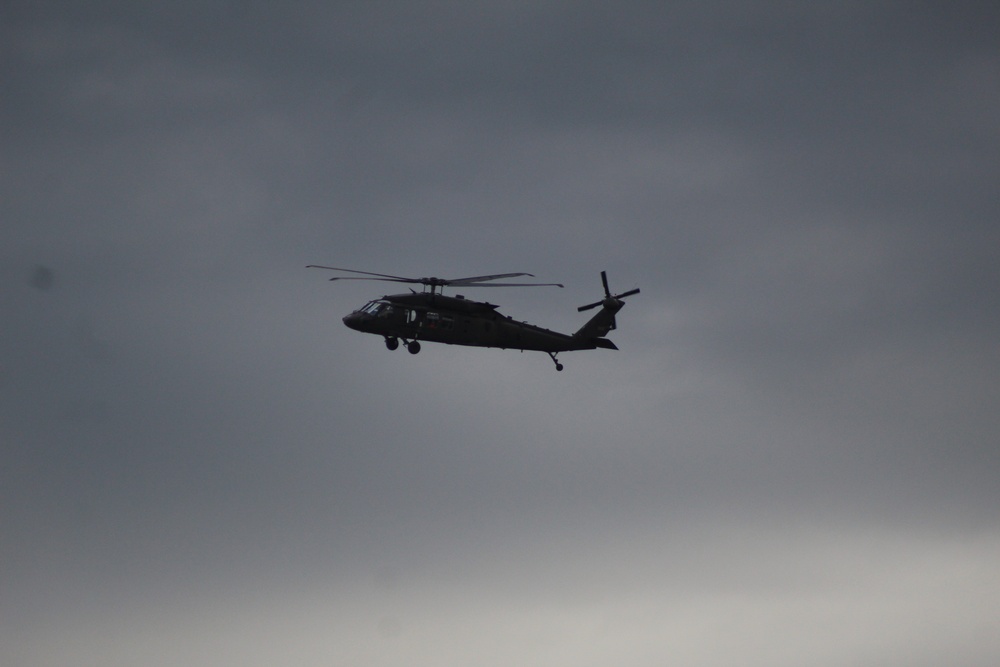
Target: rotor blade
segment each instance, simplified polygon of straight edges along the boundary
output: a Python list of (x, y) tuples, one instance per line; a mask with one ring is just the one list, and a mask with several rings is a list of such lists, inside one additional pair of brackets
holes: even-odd
[(502, 283), (494, 284), (483, 282), (507, 278), (526, 276), (533, 277), (533, 274), (520, 272), (516, 273), (497, 274), (454, 279), (426, 278), (409, 278), (385, 274), (319, 265), (309, 265), (305, 268), (316, 268), (358, 274), (371, 277), (335, 277), (330, 279), (331, 281), (342, 280), (365, 280), (421, 284), (434, 287), (452, 286), (489, 287), (557, 286), (563, 288), (563, 284), (551, 283)]
[(455, 279), (451, 279), (443, 281), (451, 285), (459, 285), (477, 282), (489, 281), (506, 278), (526, 276), (534, 277), (534, 274), (520, 272), (522, 273), (513, 273), (499, 274), (480, 276)]
[(328, 280), (333, 281), (349, 280), (366, 281), (379, 281), (384, 282), (407, 283), (418, 283), (421, 281), (414, 279), (398, 278), (378, 278), (374, 277), (370, 278), (364, 277), (352, 277), (349, 276), (345, 277), (333, 277)]
[(463, 282), (461, 283), (448, 283), (452, 286), (465, 287), (514, 287), (537, 286), (554, 286), (564, 288), (564, 284), (552, 283), (485, 283)]
[[(638, 293), (641, 291), (637, 288), (608, 298), (619, 300)], [(582, 312), (603, 305), (606, 299), (583, 306), (578, 307), (578, 312)]]
[(389, 279), (393, 281), (406, 282), (420, 282), (419, 279), (408, 278), (390, 275), (342, 268), (319, 265), (307, 265), (307, 268), (319, 268), (329, 270), (339, 271), (379, 277), (385, 279)]
[(610, 292), (606, 272), (607, 271), (601, 271), (601, 278), (606, 297), (610, 298), (611, 295)]

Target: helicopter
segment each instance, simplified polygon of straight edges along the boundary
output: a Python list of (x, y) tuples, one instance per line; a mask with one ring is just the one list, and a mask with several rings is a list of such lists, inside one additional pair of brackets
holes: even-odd
[(616, 327), (616, 315), (624, 305), (623, 299), (641, 291), (637, 288), (612, 296), (605, 271), (601, 271), (604, 299), (577, 308), (581, 312), (600, 307), (602, 308), (574, 334), (560, 333), (501, 315), (496, 304), (471, 300), (460, 294), (444, 296), (443, 288), (484, 287), (531, 287), (538, 286), (565, 287), (558, 283), (497, 283), (492, 281), (534, 275), (529, 273), (508, 273), (453, 279), (445, 279), (434, 277), (412, 278), (320, 265), (309, 265), (305, 268), (315, 268), (357, 275), (331, 277), (330, 281), (347, 280), (366, 280), (421, 285), (425, 288), (419, 293), (412, 289), (408, 294), (387, 295), (371, 301), (343, 318), (344, 324), (351, 329), (384, 337), (386, 348), (396, 350), (402, 341), (409, 353), (416, 354), (421, 350), (421, 341), (458, 345), (547, 352), (559, 372), (564, 368), (557, 358), (559, 352), (603, 348), (617, 351), (618, 347), (604, 336)]

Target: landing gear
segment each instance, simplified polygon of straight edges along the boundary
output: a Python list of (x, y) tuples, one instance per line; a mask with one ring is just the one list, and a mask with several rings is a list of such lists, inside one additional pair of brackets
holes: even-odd
[(547, 352), (555, 365), (556, 371), (562, 371), (564, 367), (556, 358), (557, 353), (551, 352)]
[[(415, 340), (408, 341), (403, 338), (403, 342), (408, 352), (415, 355), (420, 351), (421, 347), (420, 343)], [(386, 336), (385, 340), (385, 344), (388, 350), (397, 350), (400, 344), (400, 339), (394, 336)]]

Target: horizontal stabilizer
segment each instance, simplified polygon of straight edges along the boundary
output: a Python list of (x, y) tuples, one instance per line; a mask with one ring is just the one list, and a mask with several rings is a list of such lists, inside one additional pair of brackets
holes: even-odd
[(605, 338), (597, 338), (593, 340), (593, 342), (597, 348), (609, 349), (614, 350), (618, 350), (617, 346), (610, 340)]

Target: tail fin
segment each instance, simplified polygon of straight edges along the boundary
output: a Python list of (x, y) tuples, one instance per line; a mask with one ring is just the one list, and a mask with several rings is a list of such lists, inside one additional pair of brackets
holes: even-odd
[(593, 340), (597, 346), (609, 349), (617, 349), (612, 342), (602, 338), (610, 331), (616, 328), (616, 314), (624, 305), (622, 299), (640, 292), (638, 288), (615, 295), (611, 295), (607, 280), (606, 271), (601, 271), (601, 278), (605, 293), (605, 298), (597, 302), (579, 307), (580, 312), (601, 306), (601, 310), (575, 333), (574, 337)]
[(573, 337), (586, 338), (600, 338), (605, 336), (612, 330), (616, 328), (615, 315), (624, 305), (624, 303), (613, 299), (606, 299), (602, 304), (601, 310), (596, 314), (575, 333)]

